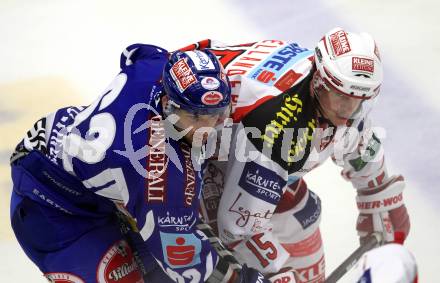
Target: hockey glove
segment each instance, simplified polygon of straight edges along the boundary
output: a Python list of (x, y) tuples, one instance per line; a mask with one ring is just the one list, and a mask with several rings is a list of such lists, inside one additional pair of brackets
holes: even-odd
[(402, 175), (391, 177), (390, 181), (377, 188), (369, 189), (371, 188), (358, 190), (357, 205), (360, 212), (357, 222), (357, 230), (360, 237), (361, 244), (364, 237), (374, 232), (382, 233), (383, 243), (395, 241), (395, 231), (404, 238), (408, 235), (410, 227), (410, 222), (408, 213), (403, 201), (403, 191), (405, 184)]

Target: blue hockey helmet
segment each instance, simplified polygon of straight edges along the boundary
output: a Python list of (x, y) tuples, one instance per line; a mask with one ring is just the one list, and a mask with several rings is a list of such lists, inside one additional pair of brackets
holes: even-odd
[(169, 98), (172, 107), (179, 108), (195, 114), (205, 115), (214, 114), (223, 114), (229, 111), (231, 100), (231, 89), (229, 81), (221, 64), (213, 53), (208, 50), (185, 51), (187, 52), (177, 51), (172, 53), (167, 64), (165, 66), (163, 73), (163, 83), (164, 89)]

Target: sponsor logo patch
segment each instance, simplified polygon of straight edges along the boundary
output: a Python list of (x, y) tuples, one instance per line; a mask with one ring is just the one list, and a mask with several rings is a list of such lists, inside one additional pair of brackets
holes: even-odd
[(98, 266), (97, 273), (97, 281), (101, 283), (114, 283), (112, 282), (125, 283), (134, 282), (139, 283), (143, 282), (142, 275), (134, 257), (131, 249), (128, 244), (125, 240), (120, 240), (113, 245), (104, 255), (100, 261)]
[(196, 69), (201, 71), (208, 70), (215, 70), (215, 68), (214, 64), (210, 59), (206, 53), (196, 50), (194, 51), (185, 52), (191, 59), (194, 63)]
[(216, 78), (210, 77), (204, 77), (201, 81), (201, 83), (202, 87), (208, 90), (214, 90), (219, 88), (220, 84), (220, 83)]
[[(38, 189), (34, 188), (32, 191), (33, 194), (37, 197), (38, 201), (40, 200), (44, 203), (48, 204), (53, 207), (68, 214), (73, 214), (73, 213), (65, 208), (61, 205), (52, 200), (52, 199), (42, 192), (41, 193)], [(33, 198), (34, 200), (36, 199), (34, 198)]]
[(166, 264), (173, 268), (177, 268), (190, 267), (200, 263), (201, 241), (195, 235), (191, 234), (182, 234), (166, 233), (160, 232), (160, 236), (162, 244), (164, 258)]
[(381, 200), (373, 201), (368, 201), (364, 202), (358, 201), (357, 204), (358, 209), (379, 209), (383, 207), (387, 207), (395, 205), (402, 202), (403, 200), (403, 196), (401, 192), (400, 194), (386, 198)]
[(248, 162), (245, 166), (242, 173), (241, 177), (239, 181), (239, 186), (243, 188), (247, 192), (252, 195), (256, 197), (272, 204), (277, 204), (281, 198), (282, 192), (283, 187), (286, 185), (286, 181), (284, 180), (274, 172), (266, 168), (261, 166), (254, 162)]
[(309, 196), (305, 205), (304, 208), (297, 212), (293, 214), (293, 215), (304, 229), (308, 228), (309, 226), (313, 224), (319, 219), (321, 212), (321, 201), (319, 197), (314, 193), (310, 191), (309, 192)]
[(47, 278), (49, 282), (54, 283), (85, 283), (84, 279), (83, 281), (79, 276), (74, 275), (70, 273), (58, 272), (54, 272), (52, 273), (46, 273), (43, 275)]
[(203, 103), (206, 105), (216, 105), (220, 103), (223, 99), (223, 95), (219, 92), (217, 91), (209, 91), (204, 94), (203, 95), (201, 99), (202, 103)]
[(271, 218), (273, 214), (272, 210), (260, 211), (253, 211), (248, 207), (248, 203), (246, 201), (246, 197), (240, 200), (242, 193), (240, 192), (230, 207), (229, 207), (228, 211), (233, 213), (239, 217), (235, 219), (235, 224), (240, 227), (244, 227), (250, 224), (249, 220), (252, 219), (255, 221), (252, 227), (253, 231), (262, 227), (257, 223), (261, 223), (260, 219), (265, 219), (267, 220)]
[(196, 194), (196, 183), (195, 172), (191, 158), (191, 150), (188, 145), (184, 144), (181, 145), (182, 152), (184, 156), (185, 162), (185, 174), (184, 197), (184, 203), (185, 207), (189, 207), (192, 206), (194, 198)]
[(147, 161), (147, 187), (146, 198), (148, 203), (164, 203), (166, 196), (167, 161), (168, 161), (165, 150), (166, 146), (165, 137), (165, 130), (161, 116), (158, 115), (151, 118), (150, 134)]
[(171, 67), (170, 73), (174, 80), (177, 86), (181, 92), (185, 91), (189, 86), (197, 82), (197, 80), (195, 76), (187, 63), (185, 58), (183, 58), (179, 60)]
[(351, 51), (351, 49), (346, 33), (342, 30), (340, 30), (330, 35), (329, 38), (335, 56), (339, 56), (349, 52)]
[(372, 59), (357, 57), (352, 57), (352, 70), (355, 71), (359, 71), (363, 72), (374, 73), (374, 62)]
[(262, 83), (272, 86), (279, 81), (287, 80), (288, 77), (284, 78), (293, 65), (303, 59), (313, 55), (313, 51), (308, 50), (299, 46), (295, 43), (293, 43), (282, 47), (278, 50), (272, 54), (251, 71), (248, 76), (252, 79), (255, 79)]
[(271, 80), (274, 81), (276, 80), (275, 75), (275, 73), (271, 71), (265, 70), (264, 70), (257, 76), (257, 80), (264, 83), (269, 83)]
[(271, 282), (276, 283), (289, 283), (296, 282), (295, 280), (294, 273), (292, 272), (284, 272), (286, 273), (276, 274), (270, 277)]
[(295, 82), (303, 75), (292, 70), (290, 70), (285, 74), (275, 83), (275, 87), (284, 92), (285, 91), (291, 87), (292, 87)]
[(171, 213), (167, 210), (166, 215), (162, 216), (158, 216), (157, 221), (158, 226), (162, 228), (163, 229), (170, 229), (173, 231), (188, 231), (193, 227), (197, 220), (193, 212), (187, 215), (180, 213), (178, 215)]
[(298, 282), (324, 282), (325, 272), (325, 263), (324, 256), (322, 256), (320, 260), (316, 263), (310, 266), (303, 268), (298, 268), (296, 274)]
[(351, 85), (350, 88), (351, 89), (359, 91), (364, 91), (366, 92), (370, 90), (371, 89), (370, 87), (366, 87), (355, 85)]

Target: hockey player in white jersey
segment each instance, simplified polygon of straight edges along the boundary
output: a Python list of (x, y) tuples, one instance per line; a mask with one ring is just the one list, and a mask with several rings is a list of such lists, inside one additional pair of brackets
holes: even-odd
[[(218, 160), (228, 160), (227, 164), (213, 161), (207, 168), (203, 193), (204, 202), (203, 215), (213, 226), (218, 220), (218, 232), (220, 237), (241, 261), (267, 274), (278, 274), (288, 269), (295, 270), (297, 282), (323, 282), (325, 277), (324, 254), (319, 226), (321, 211), (321, 199), (308, 188), (302, 177), (329, 158), (342, 167), (342, 176), (351, 182), (357, 191), (356, 198), (359, 214), (356, 228), (361, 239), (373, 232), (381, 233), (385, 242), (393, 242), (395, 230), (407, 235), (410, 227), (409, 217), (403, 201), (402, 192), (405, 185), (402, 175), (388, 175), (379, 133), (372, 125), (368, 114), (380, 91), (383, 75), (382, 63), (377, 45), (371, 36), (365, 33), (352, 33), (336, 27), (324, 35), (313, 52), (296, 44), (275, 40), (268, 40), (232, 46), (216, 46), (210, 41), (203, 41), (183, 49), (208, 48), (218, 57), (225, 68), (232, 86), (233, 114), (232, 141), (228, 156), (219, 155)], [(335, 194), (341, 193), (329, 183), (329, 190), (334, 190)], [(222, 194), (220, 204), (217, 198)]]
[(418, 283), (418, 278), (417, 265), (414, 257), (406, 247), (396, 243), (392, 243), (374, 249), (367, 252), (358, 260), (354, 267), (347, 272), (348, 273), (337, 282), (346, 283)]

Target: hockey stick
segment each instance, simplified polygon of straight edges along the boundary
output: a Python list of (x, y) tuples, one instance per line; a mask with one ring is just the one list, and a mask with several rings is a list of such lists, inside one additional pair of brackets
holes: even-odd
[(356, 263), (363, 254), (368, 251), (376, 247), (381, 242), (382, 238), (381, 234), (373, 234), (368, 236), (364, 244), (359, 247), (330, 274), (325, 281), (325, 283), (335, 283), (345, 275)]

